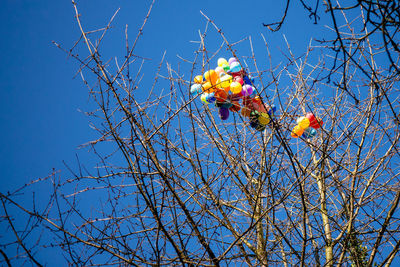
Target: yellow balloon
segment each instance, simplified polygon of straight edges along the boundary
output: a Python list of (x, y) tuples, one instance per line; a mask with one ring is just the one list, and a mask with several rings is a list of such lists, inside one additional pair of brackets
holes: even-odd
[(224, 75), (221, 77), (220, 78), (221, 85), (224, 89), (225, 88), (229, 87), (232, 81), (232, 76), (228, 75), (227, 73), (226, 75)]
[(197, 75), (196, 77), (195, 75), (194, 82), (200, 84), (203, 82), (203, 76), (201, 75)]
[(207, 94), (203, 93), (200, 98), (201, 98), (201, 101), (207, 104), (208, 104), (207, 100), (206, 99), (206, 95)]
[(224, 65), (228, 65), (228, 61), (224, 58), (219, 58), (218, 61), (218, 66), (221, 67)]
[(303, 130), (309, 127), (310, 123), (309, 119), (305, 117), (300, 117), (297, 121), (299, 127), (303, 129)]
[(209, 93), (213, 91), (212, 86), (213, 85), (209, 82), (205, 82), (207, 83), (202, 84), (203, 91)]
[(221, 80), (218, 78), (216, 82), (216, 86), (215, 87), (219, 89), (224, 89), (221, 84)]
[(263, 111), (258, 118), (259, 123), (263, 125), (266, 125), (270, 122), (270, 118), (268, 114), (267, 113), (263, 113)]
[(233, 94), (237, 94), (241, 92), (242, 90), (242, 85), (239, 83), (234, 81), (234, 83), (233, 81), (230, 85), (230, 89)]

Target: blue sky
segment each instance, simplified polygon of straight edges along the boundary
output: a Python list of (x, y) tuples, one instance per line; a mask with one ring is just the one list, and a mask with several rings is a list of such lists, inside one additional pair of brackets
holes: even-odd
[[(11, 191), (34, 179), (47, 176), (54, 170), (60, 171), (62, 177), (67, 179), (70, 174), (64, 166), (63, 161), (72, 167), (76, 166), (76, 154), (84, 162), (91, 162), (91, 158), (85, 149), (77, 149), (81, 145), (97, 137), (90, 127), (88, 118), (77, 110), (90, 110), (87, 91), (79, 76), (74, 77), (79, 66), (74, 60), (52, 44), (53, 39), (67, 49), (73, 45), (80, 35), (76, 22), (71, 1), (59, 1), (5, 0), (0, 11), (2, 26), (0, 30), (1, 37), (0, 48), (2, 52), (0, 71), (0, 121), (1, 125), (0, 140), (0, 167), (2, 171), (0, 182), (1, 192)], [(278, 33), (270, 33), (262, 24), (279, 19), (284, 7), (277, 0), (247, 1), (207, 1), (161, 0), (156, 3), (143, 35), (138, 45), (137, 54), (152, 59), (144, 71), (144, 84), (151, 84), (157, 66), (165, 50), (167, 60), (175, 68), (180, 62), (176, 55), (191, 58), (198, 46), (189, 41), (198, 40), (198, 30), (203, 30), (206, 23), (200, 13), (201, 9), (221, 27), (230, 41), (234, 42), (251, 35), (256, 52), (262, 59), (266, 54), (260, 34), (265, 34), (272, 51), (277, 53), (276, 61), (284, 60), (279, 53), (280, 47), (284, 45), (282, 34), (285, 34), (294, 51), (299, 54), (304, 52), (313, 32), (323, 31), (323, 22), (316, 26), (308, 19), (306, 11), (299, 7), (290, 9), (287, 22)], [(150, 1), (125, 0), (116, 1), (94, 0), (77, 1), (85, 29), (91, 30), (103, 27), (118, 8), (121, 8), (115, 20), (114, 26), (103, 49), (103, 56), (108, 57), (119, 56), (124, 54), (124, 36), (125, 24), (129, 26), (130, 40), (134, 39), (147, 11)], [(41, 259), (45, 262), (62, 261), (62, 257), (51, 259), (42, 254)]]
[[(0, 122), (2, 126), (0, 137), (2, 178), (0, 184), (2, 190), (11, 190), (30, 180), (49, 175), (53, 168), (60, 170), (67, 176), (62, 162), (75, 163), (75, 153), (85, 158), (85, 151), (76, 150), (78, 146), (92, 139), (93, 133), (88, 126), (88, 119), (77, 109), (88, 110), (88, 96), (79, 76), (74, 77), (79, 66), (75, 61), (53, 45), (52, 40), (69, 49), (80, 35), (74, 16), (74, 11), (70, 1), (51, 1), (7, 0), (0, 11), (2, 20), (0, 48), (2, 52), (2, 63), (0, 67), (1, 85), (0, 96)], [(139, 54), (152, 59), (150, 66), (155, 67), (166, 49), (168, 61), (173, 65), (178, 63), (177, 54), (190, 58), (197, 46), (189, 41), (198, 39), (198, 30), (204, 30), (205, 22), (199, 11), (202, 10), (222, 28), (229, 39), (233, 42), (251, 35), (257, 51), (262, 52), (260, 32), (266, 36), (271, 46), (275, 51), (282, 43), (282, 34), (285, 34), (295, 51), (303, 52), (310, 39), (310, 31), (319, 31), (323, 25), (313, 25), (302, 8), (289, 10), (289, 19), (280, 33), (271, 34), (261, 24), (278, 19), (283, 8), (275, 1), (269, 1), (254, 1), (246, 6), (242, 2), (222, 1), (157, 1), (138, 47)], [(128, 24), (131, 40), (135, 37), (137, 30), (140, 26), (147, 11), (150, 1), (114, 1), (89, 0), (77, 2), (85, 29), (94, 29), (104, 26), (117, 9), (121, 8), (115, 20), (112, 36), (116, 36), (114, 41), (107, 40), (108, 45), (104, 50), (110, 57), (124, 52), (123, 36), (125, 25)], [(149, 81), (154, 75), (150, 67), (149, 73), (145, 73), (145, 81)]]

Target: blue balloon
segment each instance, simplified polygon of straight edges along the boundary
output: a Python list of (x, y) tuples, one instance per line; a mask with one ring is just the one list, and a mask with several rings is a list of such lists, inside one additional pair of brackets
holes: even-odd
[(207, 94), (206, 97), (206, 101), (210, 103), (212, 103), (216, 101), (215, 94), (214, 92)]
[(258, 121), (254, 120), (250, 120), (250, 126), (253, 128), (257, 128), (259, 125)]
[(252, 84), (251, 80), (248, 76), (244, 76), (243, 79), (244, 83), (246, 84), (250, 84), (251, 85)]
[(242, 68), (239, 62), (235, 61), (234, 63), (233, 61), (231, 65), (230, 63), (230, 71), (236, 73), (234, 72), (239, 72)]
[(229, 109), (224, 107), (220, 107), (222, 108), (219, 108), (219, 115), (222, 120), (227, 120), (229, 117)]
[(273, 104), (272, 103), (271, 108), (273, 113), (275, 113), (277, 109), (275, 105)]
[(315, 136), (317, 132), (316, 129), (312, 128), (313, 127), (309, 127), (305, 129), (302, 135), (302, 137), (307, 139), (310, 138), (314, 137)]
[(226, 101), (222, 103), (221, 106), (222, 107), (229, 109), (233, 104), (229, 101)]

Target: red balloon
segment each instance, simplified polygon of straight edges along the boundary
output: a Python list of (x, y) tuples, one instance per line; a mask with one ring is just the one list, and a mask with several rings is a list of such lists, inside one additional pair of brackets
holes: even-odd
[(241, 76), (237, 76), (234, 78), (234, 82), (235, 81), (241, 84), (242, 86), (244, 83), (244, 82)]
[(315, 114), (309, 113), (307, 113), (306, 116), (306, 118), (308, 118), (310, 122), (311, 125), (315, 120), (316, 122), (316, 119), (314, 115)]
[(228, 93), (221, 89), (217, 89), (219, 90), (216, 90), (215, 94), (216, 100), (220, 102), (224, 102), (227, 98), (228, 97)]
[(323, 122), (321, 118), (316, 117), (314, 121), (312, 122), (314, 123), (310, 123), (310, 127), (314, 128), (315, 129), (321, 128), (319, 127), (323, 125)]
[(250, 108), (251, 109), (253, 109), (253, 99), (248, 96), (243, 96), (243, 105)]
[(232, 104), (232, 106), (228, 109), (233, 112), (238, 112), (241, 108), (240, 103), (237, 101), (233, 101), (231, 102)]

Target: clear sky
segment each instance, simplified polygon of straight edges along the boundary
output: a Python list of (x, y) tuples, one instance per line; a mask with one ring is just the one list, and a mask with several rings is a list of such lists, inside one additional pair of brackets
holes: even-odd
[[(67, 178), (70, 174), (64, 166), (63, 161), (72, 167), (76, 166), (76, 154), (82, 162), (89, 158), (86, 149), (79, 150), (78, 146), (95, 138), (95, 134), (89, 126), (89, 119), (78, 110), (89, 110), (87, 89), (83, 85), (79, 76), (75, 77), (79, 64), (53, 45), (53, 40), (68, 49), (73, 45), (80, 35), (74, 16), (74, 12), (71, 1), (49, 0), (36, 1), (28, 0), (4, 0), (0, 12), (1, 26), (0, 103), (0, 163), (1, 173), (0, 186), (1, 192), (11, 191), (31, 180), (49, 175), (53, 169), (60, 171), (63, 178)], [(323, 31), (323, 22), (316, 26), (308, 17), (306, 11), (299, 7), (290, 9), (288, 20), (280, 32), (270, 33), (262, 24), (279, 19), (284, 7), (279, 5), (283, 1), (269, 0), (247, 1), (211, 1), (161, 0), (156, 2), (136, 53), (152, 60), (145, 72), (144, 83), (151, 83), (157, 65), (166, 50), (166, 59), (175, 68), (179, 61), (176, 54), (190, 58), (197, 47), (191, 40), (198, 40), (198, 30), (204, 30), (205, 20), (200, 13), (200, 9), (214, 20), (223, 30), (230, 41), (234, 42), (251, 35), (255, 44), (256, 54), (260, 53), (260, 63), (265, 55), (260, 33), (265, 35), (273, 51), (278, 51), (283, 44), (284, 33), (296, 53), (304, 52), (313, 32)], [(104, 26), (118, 8), (121, 8), (115, 20), (112, 37), (103, 48), (104, 55), (109, 57), (118, 56), (124, 53), (124, 27), (128, 23), (131, 40), (135, 37), (150, 4), (149, 0), (82, 0), (77, 1), (84, 27), (88, 30), (96, 29)], [(62, 258), (41, 255), (39, 259), (49, 263), (62, 262)], [(283, 60), (282, 56), (277, 53), (276, 61)]]
[[(2, 23), (0, 48), (2, 52), (2, 63), (0, 67), (0, 121), (1, 125), (0, 140), (0, 166), (2, 170), (1, 190), (10, 190), (31, 180), (48, 175), (53, 169), (61, 170), (66, 174), (62, 161), (73, 164), (76, 152), (82, 158), (86, 152), (77, 150), (78, 146), (89, 141), (94, 134), (88, 126), (88, 120), (78, 109), (87, 110), (87, 92), (79, 77), (74, 77), (78, 68), (78, 63), (51, 44), (53, 40), (69, 49), (79, 37), (79, 33), (71, 1), (56, 1), (6, 0), (0, 11)], [(302, 8), (289, 10), (288, 22), (279, 33), (272, 34), (262, 26), (262, 22), (270, 22), (278, 18), (283, 8), (275, 0), (263, 1), (254, 1), (250, 4), (238, 1), (192, 1), (164, 0), (157, 1), (138, 48), (142, 56), (149, 57), (157, 65), (163, 53), (167, 50), (167, 60), (173, 65), (178, 63), (177, 54), (190, 58), (197, 46), (189, 41), (198, 39), (198, 30), (204, 30), (205, 22), (199, 11), (203, 11), (221, 27), (232, 42), (251, 35), (255, 44), (262, 43), (260, 34), (264, 33), (274, 50), (282, 43), (284, 33), (295, 51), (303, 52), (310, 39), (310, 31), (319, 31), (323, 25), (313, 25)], [(117, 9), (121, 8), (116, 18), (113, 33), (117, 38), (113, 42), (109, 42), (105, 52), (111, 56), (123, 53), (123, 37), (125, 24), (127, 23), (132, 40), (140, 26), (148, 8), (150, 1), (120, 1), (87, 0), (78, 2), (84, 26), (88, 29), (103, 27)], [(146, 73), (148, 81), (153, 77), (154, 73)], [(259, 52), (264, 52), (260, 44)]]

